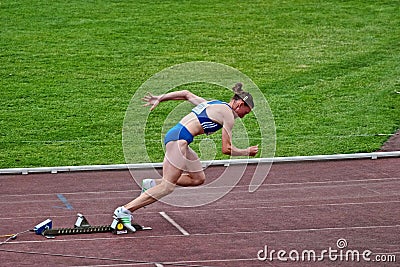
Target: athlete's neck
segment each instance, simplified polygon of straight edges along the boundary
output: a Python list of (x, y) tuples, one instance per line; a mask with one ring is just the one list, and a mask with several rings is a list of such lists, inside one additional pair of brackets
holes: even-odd
[(234, 105), (236, 102), (236, 101), (232, 99), (227, 105), (231, 108), (233, 114), (235, 119), (238, 118), (238, 114), (236, 113), (234, 109)]

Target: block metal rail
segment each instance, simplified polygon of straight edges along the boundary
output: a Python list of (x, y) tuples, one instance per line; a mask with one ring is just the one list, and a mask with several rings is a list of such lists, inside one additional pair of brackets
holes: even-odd
[[(233, 159), (225, 160), (220, 160), (202, 161), (203, 166), (212, 166), (225, 165), (223, 166), (246, 164), (271, 163), (297, 162), (312, 161), (340, 160), (357, 159), (374, 159), (392, 157), (400, 157), (400, 151), (395, 151), (391, 152), (380, 152), (366, 153), (344, 154), (325, 155), (305, 156), (282, 157), (266, 158)], [(41, 173), (54, 173), (63, 172), (86, 171), (122, 170), (133, 169), (142, 169), (161, 168), (163, 163), (139, 163), (137, 164), (125, 164), (103, 165), (70, 166), (52, 167), (15, 168), (0, 169), (0, 174), (18, 174)]]

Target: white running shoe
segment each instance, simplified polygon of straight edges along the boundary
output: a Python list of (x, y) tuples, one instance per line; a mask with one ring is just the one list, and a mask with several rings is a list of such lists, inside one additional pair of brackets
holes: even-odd
[(144, 179), (142, 182), (142, 190), (141, 192), (143, 193), (149, 189), (155, 186), (156, 186), (156, 184), (155, 179)]
[(132, 226), (131, 221), (132, 223), (133, 217), (133, 216), (131, 212), (127, 209), (125, 207), (121, 206), (122, 207), (118, 207), (114, 212), (114, 218), (116, 219), (120, 219), (123, 224), (126, 228), (132, 232), (136, 232), (136, 228)]

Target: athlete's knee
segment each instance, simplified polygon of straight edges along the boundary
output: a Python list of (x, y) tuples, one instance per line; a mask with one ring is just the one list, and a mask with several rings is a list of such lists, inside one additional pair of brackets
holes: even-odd
[(162, 191), (163, 195), (167, 195), (172, 193), (174, 190), (176, 186), (176, 185), (163, 179), (161, 183), (160, 182), (160, 187)]
[(204, 184), (205, 180), (205, 176), (204, 172), (201, 172), (196, 174), (196, 179), (194, 179), (195, 185), (198, 186)]

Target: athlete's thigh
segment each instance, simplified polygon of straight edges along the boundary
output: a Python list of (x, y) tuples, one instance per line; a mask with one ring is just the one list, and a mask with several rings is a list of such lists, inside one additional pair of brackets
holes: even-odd
[(169, 181), (175, 184), (179, 178), (177, 173), (182, 174), (182, 172), (187, 173), (194, 179), (204, 179), (204, 174), (202, 166), (199, 158), (195, 151), (194, 151), (188, 146), (186, 141), (182, 140), (178, 140), (167, 143), (165, 157), (163, 167), (163, 176)]
[(186, 159), (187, 145), (186, 141), (180, 140), (176, 141), (172, 141), (166, 144), (166, 150), (163, 165), (163, 179), (164, 179), (176, 185), (176, 183), (182, 173), (186, 168)]
[(185, 169), (186, 161), (187, 146), (187, 142), (183, 140), (179, 140), (175, 141), (171, 141), (167, 143), (165, 149), (166, 149), (165, 154), (164, 161), (168, 161), (170, 164), (179, 169), (183, 170)]
[(172, 185), (176, 185), (178, 180), (181, 176), (183, 171), (181, 169), (177, 168), (167, 160), (164, 160), (163, 165), (163, 173), (162, 182), (166, 182)]

